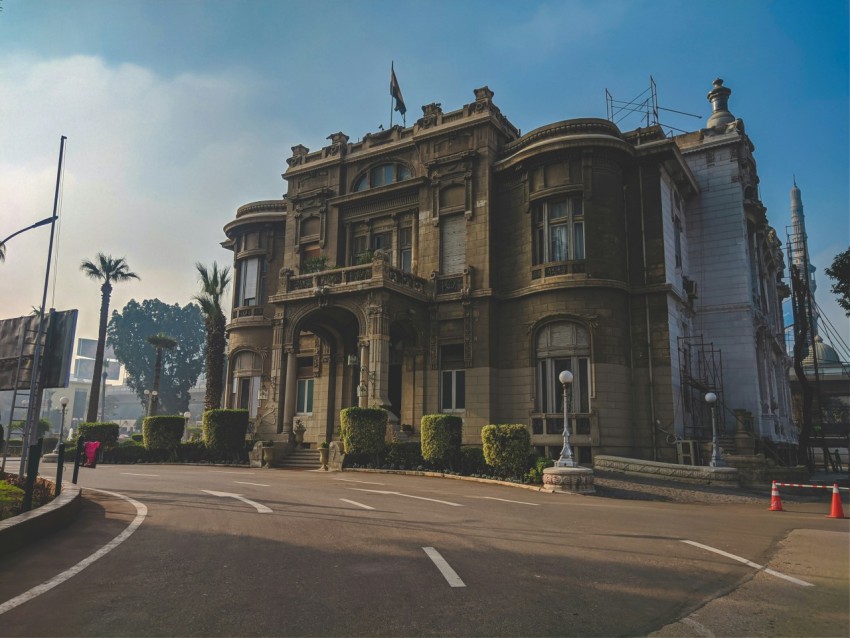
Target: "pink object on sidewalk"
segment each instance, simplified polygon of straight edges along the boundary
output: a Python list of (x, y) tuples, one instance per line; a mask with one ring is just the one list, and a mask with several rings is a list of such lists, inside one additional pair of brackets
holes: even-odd
[(96, 468), (97, 452), (101, 444), (98, 440), (93, 442), (86, 442), (84, 447), (84, 451), (86, 456), (86, 461), (83, 465), (86, 467)]

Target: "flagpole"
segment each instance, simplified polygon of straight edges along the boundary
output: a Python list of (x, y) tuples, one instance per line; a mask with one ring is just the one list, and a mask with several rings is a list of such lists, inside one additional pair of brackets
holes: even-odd
[(393, 122), (393, 98), (394, 100), (392, 89), (392, 78), (394, 74), (394, 61), (391, 61), (391, 87), (390, 95), (391, 93), (390, 114), (390, 128), (392, 128)]

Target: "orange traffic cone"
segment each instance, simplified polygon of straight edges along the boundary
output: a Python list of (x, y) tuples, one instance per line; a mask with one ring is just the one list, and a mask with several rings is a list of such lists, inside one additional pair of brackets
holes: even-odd
[(834, 483), (831, 510), (830, 514), (825, 517), (829, 518), (837, 518), (841, 519), (845, 518), (839, 488), (837, 483)]
[(769, 511), (784, 511), (782, 507), (781, 501), (778, 488), (775, 479), (772, 483), (771, 497), (771, 501)]

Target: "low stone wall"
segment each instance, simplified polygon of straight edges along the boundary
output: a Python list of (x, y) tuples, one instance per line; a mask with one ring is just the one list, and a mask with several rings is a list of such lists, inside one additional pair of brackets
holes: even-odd
[(599, 455), (594, 458), (594, 469), (601, 471), (619, 472), (653, 478), (707, 485), (715, 485), (735, 488), (739, 487), (739, 473), (736, 468), (726, 467), (711, 468), (713, 467), (683, 465), (610, 456)]
[[(78, 512), (81, 501), (81, 489), (75, 484), (63, 481), (61, 494), (50, 502), (42, 506), (17, 516), (0, 521), (0, 554), (6, 554), (24, 545), (34, 539), (45, 536), (68, 524)], [(51, 483), (45, 479), (38, 479)]]

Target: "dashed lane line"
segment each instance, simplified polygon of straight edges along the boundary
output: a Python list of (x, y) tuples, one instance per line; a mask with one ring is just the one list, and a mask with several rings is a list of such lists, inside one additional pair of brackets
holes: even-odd
[(423, 547), (423, 549), (447, 581), (451, 587), (455, 588), (462, 587), (466, 587), (466, 585), (455, 571), (451, 567), (448, 563), (434, 547)]
[(270, 485), (266, 484), (262, 484), (246, 482), (238, 481), (234, 481), (234, 483), (246, 485), (257, 486), (266, 487), (270, 487)]
[(225, 498), (233, 498), (250, 505), (256, 509), (258, 513), (274, 513), (269, 507), (248, 499), (239, 494), (230, 493), (205, 490), (201, 490), (201, 491), (214, 496)]
[(743, 558), (716, 548), (711, 547), (700, 543), (688, 540), (682, 540), (681, 542), (718, 554), (742, 563), (771, 575), (788, 581), (801, 586), (810, 587), (814, 586), (812, 583), (781, 573)]
[(131, 498), (118, 493), (87, 487), (85, 489), (120, 498), (132, 504), (136, 510), (136, 516), (126, 529), (100, 549), (64, 572), (16, 597), (0, 604), (0, 614), (7, 612), (41, 595), (63, 583), (79, 573), (87, 567), (110, 552), (130, 537), (141, 524), (147, 515), (147, 506)]
[(333, 479), (337, 481), (348, 482), (363, 484), (378, 485), (384, 485), (383, 483), (367, 481), (364, 481), (352, 479)]
[(347, 503), (354, 505), (367, 510), (372, 510), (376, 509), (372, 507), (352, 500), (341, 498), (340, 500)]
[(492, 500), (510, 503), (527, 505), (534, 506), (539, 506), (539, 503), (526, 502), (506, 499), (494, 497), (480, 496), (469, 496), (469, 498), (474, 498), (481, 499)]
[(373, 490), (362, 488), (349, 488), (354, 490), (387, 495), (395, 495), (403, 497), (434, 502), (457, 507), (463, 507), (462, 504), (446, 501), (424, 497), (411, 495), (393, 491)]
[(155, 474), (131, 473), (123, 472), (119, 474), (131, 476), (156, 477), (158, 477), (161, 475)]

